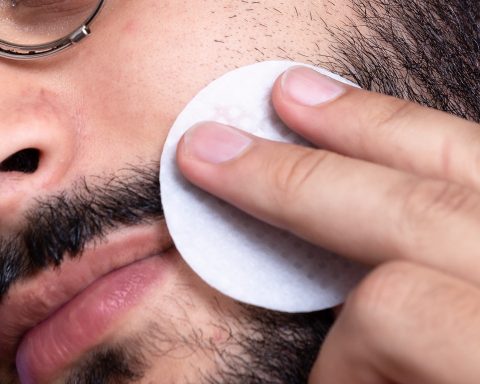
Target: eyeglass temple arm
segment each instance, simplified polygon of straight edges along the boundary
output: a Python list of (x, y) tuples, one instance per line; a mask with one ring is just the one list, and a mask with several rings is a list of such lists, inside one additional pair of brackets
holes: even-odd
[(3, 57), (16, 60), (30, 60), (43, 57), (46, 57), (66, 49), (78, 43), (92, 33), (89, 26), (94, 19), (103, 7), (105, 0), (100, 0), (95, 10), (84, 23), (84, 24), (64, 38), (42, 45), (18, 45), (10, 43), (6, 41), (0, 40), (0, 57)]
[(0, 56), (6, 57), (18, 60), (26, 60), (48, 56), (66, 49), (75, 44), (78, 43), (90, 34), (91, 32), (87, 25), (83, 25), (69, 36), (57, 41), (43, 45), (33, 46), (24, 46), (16, 45), (0, 40)]

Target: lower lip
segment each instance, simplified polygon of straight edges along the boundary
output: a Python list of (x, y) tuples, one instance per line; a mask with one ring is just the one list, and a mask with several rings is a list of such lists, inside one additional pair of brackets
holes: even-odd
[(167, 264), (168, 254), (148, 258), (112, 272), (99, 279), (61, 308), (49, 318), (28, 332), (24, 337), (18, 349), (16, 362), (21, 384), (33, 384), (41, 382), (50, 382), (53, 376), (70, 364), (84, 352), (95, 346), (115, 320), (139, 303), (151, 286), (157, 283), (164, 277)]

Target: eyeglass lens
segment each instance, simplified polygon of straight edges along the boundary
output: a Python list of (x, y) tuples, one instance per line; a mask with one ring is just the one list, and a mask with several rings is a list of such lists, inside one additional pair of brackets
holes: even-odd
[(99, 0), (0, 0), (0, 39), (7, 42), (18, 45), (39, 45), (49, 43), (65, 37), (82, 25), (95, 10), (99, 4)]

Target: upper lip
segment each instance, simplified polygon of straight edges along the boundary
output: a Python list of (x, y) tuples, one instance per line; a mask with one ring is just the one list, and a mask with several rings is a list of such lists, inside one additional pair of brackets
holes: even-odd
[(152, 225), (146, 225), (122, 229), (113, 233), (100, 242), (88, 246), (79, 259), (69, 259), (64, 262), (60, 269), (50, 269), (28, 280), (15, 284), (0, 306), (0, 364), (14, 361), (16, 350), (22, 337), (27, 331), (46, 319), (58, 309), (77, 295), (95, 281), (109, 273), (132, 263), (163, 252), (170, 248), (172, 244), (164, 222), (160, 221)]

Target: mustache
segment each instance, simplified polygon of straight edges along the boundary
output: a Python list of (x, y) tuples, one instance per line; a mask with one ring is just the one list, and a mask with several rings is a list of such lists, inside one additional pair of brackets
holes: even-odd
[(36, 201), (33, 208), (26, 212), (22, 229), (11, 235), (0, 237), (0, 301), (4, 298), (10, 288), (16, 281), (33, 275), (49, 267), (59, 267), (65, 258), (75, 258), (80, 256), (88, 243), (101, 239), (110, 231), (123, 227), (149, 223), (163, 218), (163, 209), (160, 196), (159, 173), (159, 162), (136, 166), (131, 165), (110, 175), (87, 177), (75, 182), (70, 189)]

